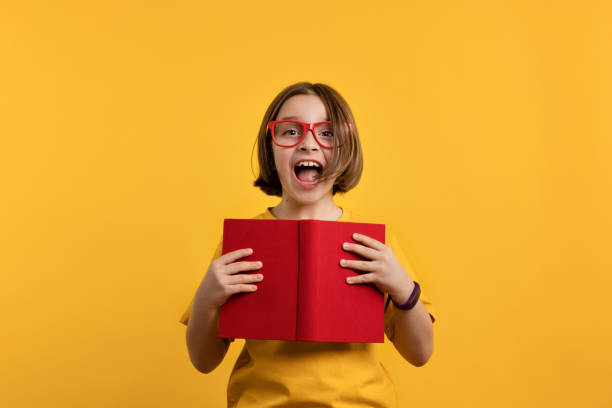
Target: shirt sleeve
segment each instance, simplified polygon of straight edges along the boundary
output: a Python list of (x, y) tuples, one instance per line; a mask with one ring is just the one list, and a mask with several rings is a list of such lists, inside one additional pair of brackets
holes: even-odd
[[(194, 293), (187, 307), (179, 320), (179, 322), (187, 326), (192, 312), (195, 294)], [(216, 259), (222, 255), (222, 239), (218, 244), (211, 258), (211, 262)], [(235, 338), (227, 338), (228, 342), (233, 342)], [(204, 275), (206, 275), (206, 271)]]
[[(436, 312), (433, 304), (426, 292), (421, 282), (417, 276), (400, 246), (396, 237), (393, 233), (387, 232), (387, 244), (392, 250), (396, 258), (405, 271), (413, 281), (417, 281), (421, 287), (421, 292), (419, 299), (425, 307), (433, 323), (435, 319)], [(392, 301), (390, 301), (384, 313), (385, 329), (385, 333), (390, 341), (393, 341), (394, 333), (393, 317), (395, 309)], [(385, 304), (387, 304), (388, 294), (385, 294)]]

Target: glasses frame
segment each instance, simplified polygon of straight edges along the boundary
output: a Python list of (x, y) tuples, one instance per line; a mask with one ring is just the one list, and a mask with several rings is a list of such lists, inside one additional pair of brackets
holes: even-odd
[[(288, 148), (296, 146), (300, 144), (303, 140), (307, 132), (310, 130), (319, 146), (326, 149), (333, 149), (333, 146), (324, 146), (321, 142), (317, 137), (315, 130), (315, 126), (322, 124), (331, 124), (331, 121), (327, 121), (311, 123), (303, 122), (295, 120), (277, 120), (268, 122), (267, 127), (271, 132), (273, 142), (278, 146)], [(276, 139), (274, 135), (274, 128), (276, 124), (283, 122), (289, 122), (296, 123), (302, 125), (303, 129), (302, 134), (300, 138), (295, 144), (289, 145), (284, 145), (279, 143)], [(352, 128), (352, 126), (348, 125)]]

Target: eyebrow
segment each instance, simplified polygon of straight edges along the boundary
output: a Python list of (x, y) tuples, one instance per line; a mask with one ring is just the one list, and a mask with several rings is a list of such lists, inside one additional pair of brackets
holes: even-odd
[[(296, 116), (289, 116), (285, 117), (277, 120), (298, 120), (300, 119)], [(329, 118), (326, 117), (323, 121), (329, 121)]]

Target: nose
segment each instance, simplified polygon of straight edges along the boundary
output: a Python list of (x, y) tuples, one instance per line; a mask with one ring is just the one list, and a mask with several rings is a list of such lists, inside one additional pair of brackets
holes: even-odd
[(315, 151), (319, 149), (319, 146), (317, 142), (314, 137), (313, 131), (311, 130), (307, 130), (302, 140), (298, 146), (298, 149), (308, 151), (306, 150), (311, 150)]

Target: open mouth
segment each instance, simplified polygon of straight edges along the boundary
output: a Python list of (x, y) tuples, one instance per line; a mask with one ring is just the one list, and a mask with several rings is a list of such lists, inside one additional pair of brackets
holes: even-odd
[(309, 185), (315, 184), (319, 182), (314, 179), (323, 171), (323, 167), (318, 161), (308, 160), (299, 160), (295, 165), (293, 169), (294, 173), (296, 177), (301, 183)]

